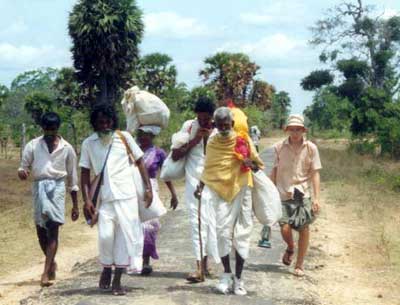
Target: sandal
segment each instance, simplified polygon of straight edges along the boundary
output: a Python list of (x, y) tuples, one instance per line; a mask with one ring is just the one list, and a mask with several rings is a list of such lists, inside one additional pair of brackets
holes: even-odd
[(298, 277), (304, 277), (305, 275), (305, 273), (302, 267), (295, 267), (294, 271), (293, 272), (294, 275)]
[(290, 266), (293, 260), (294, 250), (289, 250), (291, 249), (287, 248), (282, 258), (282, 263), (287, 266)]
[(194, 271), (196, 272), (191, 273), (187, 276), (186, 280), (192, 283), (198, 283), (203, 282), (205, 281), (204, 276), (201, 275), (199, 271)]

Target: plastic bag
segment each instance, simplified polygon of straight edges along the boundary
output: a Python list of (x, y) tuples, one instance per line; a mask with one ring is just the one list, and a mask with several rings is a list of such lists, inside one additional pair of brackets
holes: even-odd
[(163, 128), (167, 128), (170, 115), (170, 111), (164, 102), (156, 96), (146, 91), (140, 89), (136, 86), (135, 86), (125, 91), (123, 100), (121, 102), (123, 110), (126, 116), (127, 126), (127, 130), (132, 133), (142, 125), (155, 125)]
[(253, 210), (256, 217), (260, 223), (264, 225), (273, 226), (282, 216), (282, 206), (279, 193), (277, 189), (273, 183), (269, 178), (262, 170), (258, 170), (257, 172), (253, 172), (253, 183), (252, 196)]
[(132, 166), (133, 176), (134, 182), (136, 189), (138, 201), (139, 219), (143, 222), (153, 219), (158, 218), (166, 214), (167, 211), (162, 202), (159, 196), (157, 191), (158, 187), (155, 183), (152, 182), (153, 194), (153, 200), (151, 206), (148, 208), (145, 207), (144, 195), (145, 191), (145, 186), (144, 184), (138, 168), (136, 166)]

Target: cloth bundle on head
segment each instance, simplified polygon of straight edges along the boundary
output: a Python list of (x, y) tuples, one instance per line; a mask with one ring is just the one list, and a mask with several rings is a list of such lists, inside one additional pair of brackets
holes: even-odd
[(145, 125), (141, 126), (137, 129), (141, 130), (146, 133), (149, 133), (155, 136), (159, 135), (161, 131), (161, 127), (160, 126), (152, 125)]
[(142, 125), (147, 125), (158, 126), (162, 128), (167, 128), (170, 115), (170, 111), (164, 102), (156, 96), (146, 91), (140, 89), (136, 86), (135, 86), (125, 91), (123, 100), (121, 102), (122, 107), (125, 114), (127, 123), (127, 130), (132, 133)]

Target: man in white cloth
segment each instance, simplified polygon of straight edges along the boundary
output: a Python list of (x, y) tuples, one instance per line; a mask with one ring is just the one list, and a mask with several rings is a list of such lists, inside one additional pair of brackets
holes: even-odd
[(77, 157), (71, 145), (57, 134), (61, 123), (60, 117), (55, 112), (48, 112), (43, 115), (41, 119), (41, 126), (43, 130), (43, 135), (30, 141), (25, 147), (23, 153), (20, 167), (18, 170), (18, 175), (21, 180), (27, 180), (31, 170), (34, 181), (33, 186), (34, 212), (34, 217), (39, 244), (43, 252), (46, 257), (44, 267), (44, 271), (41, 277), (41, 286), (50, 286), (55, 278), (55, 274), (57, 266), (55, 259), (58, 246), (58, 240), (59, 226), (65, 222), (65, 178), (67, 178), (67, 185), (71, 195), (73, 206), (71, 213), (71, 217), (73, 221), (77, 220), (79, 216), (77, 193), (79, 191), (76, 166), (77, 164)]
[[(116, 131), (118, 124), (118, 119), (114, 108), (107, 104), (101, 104), (94, 107), (91, 113), (90, 121), (95, 132), (85, 140), (82, 145), (80, 162), (81, 172), (81, 185), (83, 197), (85, 203), (84, 208), (85, 214), (90, 215), (93, 221), (97, 212), (98, 218), (99, 260), (103, 267), (99, 282), (100, 289), (109, 289), (112, 275), (112, 266), (116, 266), (112, 283), (112, 295), (123, 295), (127, 293), (121, 286), (121, 277), (124, 270), (128, 266), (140, 272), (142, 267), (143, 233), (138, 213), (138, 199), (136, 189), (134, 184), (132, 167), (124, 140), (129, 146), (145, 185), (145, 201), (148, 207), (152, 200), (152, 189), (142, 157), (143, 153), (129, 133)], [(96, 209), (90, 197), (90, 174), (92, 170), (97, 177), (101, 172), (106, 163), (103, 178), (103, 183), (100, 188), (99, 205)]]
[[(244, 284), (241, 278), (244, 262), (248, 257), (252, 227), (252, 210), (251, 189), (253, 185), (252, 170), (256, 171), (264, 165), (259, 157), (246, 132), (233, 131), (233, 115), (228, 107), (219, 107), (214, 114), (214, 119), (218, 132), (208, 143), (203, 173), (201, 177), (201, 182), (196, 192), (197, 197), (201, 196), (202, 204), (208, 201), (212, 202), (215, 214), (219, 255), (222, 261), (224, 271), (216, 288), (220, 292), (226, 294), (232, 291), (237, 295), (247, 295)], [(236, 255), (236, 264), (235, 277), (232, 273), (229, 256), (233, 247)]]
[(198, 224), (198, 207), (199, 201), (195, 198), (194, 193), (199, 182), (203, 171), (206, 147), (209, 137), (216, 131), (213, 127), (212, 118), (215, 109), (215, 105), (212, 100), (206, 97), (200, 97), (195, 104), (194, 110), (198, 119), (186, 121), (181, 129), (180, 133), (185, 134), (189, 134), (189, 142), (185, 145), (172, 151), (172, 157), (174, 161), (184, 158), (186, 158), (185, 169), (185, 200), (188, 211), (191, 226), (192, 236), (193, 248), (197, 263), (197, 270), (191, 273), (187, 276), (187, 280), (194, 283), (200, 282), (204, 279), (201, 275), (202, 266), (206, 276), (211, 275), (208, 265), (208, 255), (214, 257), (216, 263), (220, 263), (217, 247), (215, 227), (215, 223), (212, 223), (213, 218), (209, 215), (211, 207), (203, 203), (201, 210), (201, 229), (203, 252), (204, 257), (201, 263), (201, 257)]

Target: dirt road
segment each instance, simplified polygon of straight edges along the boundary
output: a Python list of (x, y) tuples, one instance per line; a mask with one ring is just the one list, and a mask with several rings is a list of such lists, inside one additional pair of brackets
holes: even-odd
[[(194, 267), (190, 238), (190, 229), (185, 206), (181, 199), (181, 204), (175, 212), (169, 212), (162, 220), (162, 226), (158, 245), (160, 260), (153, 263), (154, 272), (150, 277), (136, 276), (124, 276), (123, 281), (128, 290), (127, 296), (114, 297), (108, 292), (100, 292), (97, 287), (100, 268), (97, 262), (96, 231), (85, 228), (83, 234), (79, 237), (80, 245), (75, 248), (61, 248), (58, 257), (60, 264), (60, 278), (54, 286), (46, 289), (38, 289), (38, 280), (41, 270), (41, 265), (30, 268), (16, 276), (0, 280), (0, 304), (36, 305), (41, 304), (89, 305), (128, 304), (146, 305), (153, 304), (177, 304), (181, 305), (192, 304), (261, 304), (306, 305), (329, 304), (389, 304), (394, 305), (395, 296), (382, 298), (377, 287), (368, 287), (368, 283), (358, 282), (352, 278), (361, 276), (356, 269), (339, 269), (347, 264), (346, 247), (339, 238), (346, 235), (337, 222), (338, 214), (329, 207), (328, 212), (324, 211), (312, 229), (312, 241), (305, 266), (307, 277), (298, 279), (291, 274), (292, 269), (282, 265), (281, 258), (284, 247), (280, 237), (279, 228), (274, 228), (272, 236), (272, 249), (257, 248), (257, 243), (261, 226), (256, 220), (252, 236), (250, 256), (246, 264), (243, 276), (248, 292), (248, 296), (240, 297), (232, 295), (226, 296), (217, 294), (214, 289), (217, 279), (209, 280), (200, 284), (190, 284), (185, 281), (185, 277)], [(356, 289), (361, 289), (363, 296), (358, 295), (347, 286), (349, 282), (355, 282)], [(271, 151), (267, 149), (262, 155), (267, 164), (271, 164)], [(278, 139), (271, 139), (263, 144), (266, 148)], [(221, 267), (213, 265), (214, 270), (217, 274), (221, 272)], [(340, 264), (333, 264), (340, 257)], [(346, 298), (339, 297), (346, 291)], [(322, 196), (328, 192), (323, 188)], [(182, 189), (177, 193), (183, 194)]]

